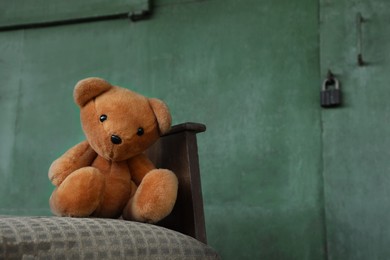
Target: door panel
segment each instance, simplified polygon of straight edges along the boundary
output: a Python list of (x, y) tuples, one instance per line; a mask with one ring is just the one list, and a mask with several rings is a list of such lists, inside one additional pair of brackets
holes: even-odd
[[(390, 259), (390, 249), (387, 244), (390, 239), (388, 228), (390, 224), (390, 163), (387, 152), (390, 146), (390, 128), (388, 123), (390, 115), (390, 91), (389, 87), (390, 55), (390, 2), (383, 0), (367, 1), (337, 1), (321, 0), (321, 41), (320, 45), (321, 55), (321, 71), (324, 78), (329, 68), (341, 81), (344, 100), (343, 107), (335, 109), (324, 109), (322, 113), (323, 133), (323, 154), (326, 220), (329, 259)], [(357, 28), (356, 16), (360, 11), (365, 21), (361, 25), (361, 40), (363, 59), (367, 64), (359, 67), (357, 61), (359, 35)]]

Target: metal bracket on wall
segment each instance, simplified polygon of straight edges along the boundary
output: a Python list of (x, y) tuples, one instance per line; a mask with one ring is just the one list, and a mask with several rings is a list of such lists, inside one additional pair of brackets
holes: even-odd
[(357, 51), (357, 62), (358, 66), (363, 66), (367, 64), (363, 59), (362, 46), (362, 23), (366, 21), (365, 20), (362, 16), (361, 13), (357, 13), (356, 18), (356, 29)]
[(137, 1), (139, 2), (132, 4), (131, 9), (131, 10), (128, 15), (130, 19), (134, 22), (147, 19), (152, 15), (152, 0), (143, 1), (145, 0), (141, 1)]
[(151, 17), (152, 13), (152, 0), (135, 0), (131, 2), (130, 11), (126, 12), (122, 12), (110, 14), (105, 14), (93, 16), (88, 16), (76, 18), (64, 19), (60, 20), (42, 21), (36, 22), (5, 25), (0, 26), (0, 32), (7, 31), (27, 29), (42, 28), (58, 26), (86, 23), (109, 20), (125, 19), (129, 19), (134, 22), (147, 19)]

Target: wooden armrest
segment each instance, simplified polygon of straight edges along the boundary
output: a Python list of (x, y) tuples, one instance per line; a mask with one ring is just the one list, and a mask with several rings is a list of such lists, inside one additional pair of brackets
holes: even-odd
[(206, 127), (204, 124), (189, 122), (185, 122), (187, 123), (184, 123), (172, 126), (169, 132), (164, 135), (165, 136), (171, 135), (174, 134), (181, 132), (189, 131), (191, 132), (200, 133), (206, 131)]
[(206, 130), (206, 125), (195, 123), (183, 123), (172, 127), (170, 131), (159, 139), (147, 152), (147, 154), (157, 168), (164, 168), (172, 170), (178, 176), (179, 184), (178, 197), (174, 208), (171, 214), (166, 218), (157, 224), (180, 232), (191, 236), (207, 244), (204, 215), (199, 164), (196, 134)]

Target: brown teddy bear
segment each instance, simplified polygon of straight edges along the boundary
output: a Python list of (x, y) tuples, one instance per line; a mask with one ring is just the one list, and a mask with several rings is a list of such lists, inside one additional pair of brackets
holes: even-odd
[(81, 116), (81, 124), (87, 140), (79, 143), (53, 162), (49, 170), (49, 178), (56, 187), (50, 198), (50, 206), (53, 213), (60, 216), (117, 218), (122, 215), (124, 219), (153, 223), (159, 221), (170, 213), (175, 203), (178, 189), (178, 181), (176, 176), (172, 171), (164, 169), (157, 169), (143, 152), (155, 142), (159, 137), (170, 129), (171, 117), (167, 106), (160, 100), (143, 96), (127, 89), (114, 86), (101, 78), (88, 78), (78, 82), (74, 90), (74, 100), (80, 108)]

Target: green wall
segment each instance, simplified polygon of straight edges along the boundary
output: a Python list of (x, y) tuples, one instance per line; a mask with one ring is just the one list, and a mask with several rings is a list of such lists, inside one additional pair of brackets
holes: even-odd
[[(0, 128), (0, 214), (37, 215), (50, 215), (47, 202), (53, 188), (47, 178), (47, 170), (51, 162), (69, 147), (84, 138), (79, 124), (78, 111), (72, 100), (72, 90), (76, 81), (87, 76), (99, 76), (119, 85), (128, 87), (146, 95), (163, 99), (170, 106), (175, 124), (186, 121), (203, 122), (209, 129), (199, 136), (199, 150), (208, 237), (209, 244), (218, 250), (224, 259), (323, 259), (325, 255), (324, 213), (323, 208), (321, 111), (318, 104), (319, 76), (318, 3), (308, 0), (297, 1), (221, 0), (188, 1), (183, 0), (155, 0), (154, 16), (150, 20), (133, 23), (125, 19), (43, 28), (0, 32), (0, 107), (3, 119)], [(11, 13), (2, 18), (1, 24), (13, 24), (12, 9), (37, 18), (48, 17), (47, 12), (40, 17), (28, 2), (19, 0), (21, 10), (4, 0), (0, 0), (2, 6), (8, 6)], [(81, 7), (64, 6), (58, 1), (49, 5), (52, 12), (62, 12), (59, 17), (77, 17), (86, 11)], [(94, 8), (105, 7), (104, 1), (95, 1)], [(22, 22), (34, 21), (31, 17), (21, 18)], [(115, 11), (126, 10), (127, 4)]]
[[(344, 106), (340, 109), (322, 111), (324, 147), (323, 145), (326, 222), (329, 259), (390, 259), (389, 241), (390, 211), (390, 166), (389, 162), (390, 132), (389, 122), (390, 109), (389, 100), (390, 96), (389, 85), (390, 57), (390, 2), (385, 0), (329, 1), (321, 0), (321, 33), (320, 37), (321, 63), (321, 71), (325, 74), (328, 68), (342, 81), (344, 97)], [(357, 39), (356, 14), (360, 12), (364, 20), (361, 26), (362, 35), (361, 40), (364, 66), (357, 66)]]

